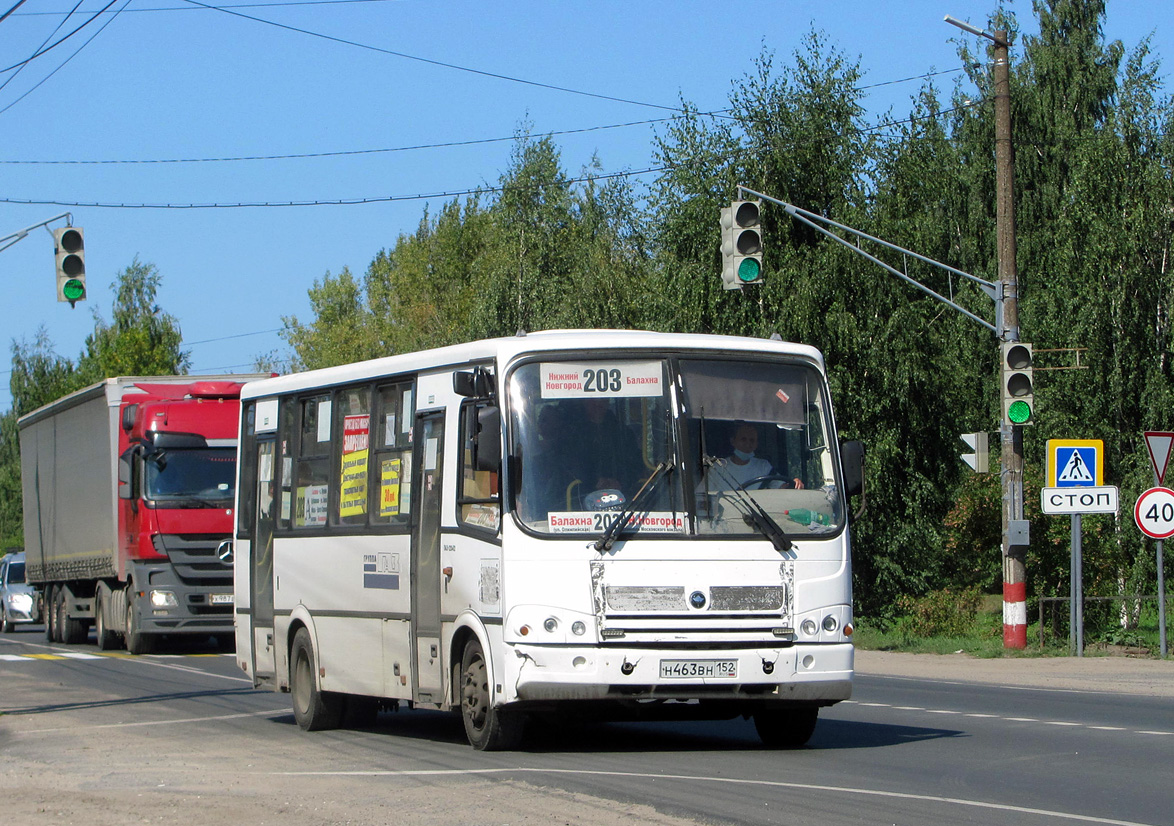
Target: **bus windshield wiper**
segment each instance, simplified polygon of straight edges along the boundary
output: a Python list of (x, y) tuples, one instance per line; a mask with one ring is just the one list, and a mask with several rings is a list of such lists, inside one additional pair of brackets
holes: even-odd
[(770, 541), (775, 549), (780, 552), (792, 551), (793, 543), (779, 525), (754, 497), (750, 496), (740, 484), (724, 469), (722, 460), (709, 456), (704, 456), (704, 462), (711, 472), (716, 472), (729, 488), (745, 523), (759, 532)]
[(615, 520), (607, 527), (602, 535), (594, 544), (595, 550), (602, 552), (610, 549), (618, 536), (627, 525), (638, 510), (640, 505), (647, 499), (661, 477), (672, 471), (672, 466), (666, 462), (660, 462), (641, 488), (632, 499), (621, 511)]

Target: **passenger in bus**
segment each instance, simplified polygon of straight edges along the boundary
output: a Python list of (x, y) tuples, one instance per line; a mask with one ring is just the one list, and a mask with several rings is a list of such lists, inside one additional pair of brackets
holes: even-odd
[(711, 492), (732, 489), (735, 485), (740, 487), (756, 479), (773, 476), (784, 477), (761, 482), (761, 487), (802, 489), (804, 485), (800, 477), (792, 477), (788, 482), (785, 472), (778, 473), (767, 459), (755, 455), (759, 442), (759, 433), (757, 427), (747, 422), (737, 424), (730, 441), (732, 453), (722, 461), (719, 468), (710, 470), (706, 475), (705, 487)]
[(643, 465), (638, 442), (633, 432), (621, 422), (608, 399), (588, 399), (583, 404), (584, 417), (576, 434), (580, 459), (577, 475), (581, 482), (581, 494), (606, 489), (619, 490), (629, 497), (636, 493)]

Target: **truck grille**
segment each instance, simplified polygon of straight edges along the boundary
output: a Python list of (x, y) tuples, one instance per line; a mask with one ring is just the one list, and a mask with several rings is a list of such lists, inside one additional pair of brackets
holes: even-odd
[(217, 551), (220, 544), (226, 537), (219, 535), (181, 535), (170, 534), (155, 536), (157, 546), (162, 545), (161, 551), (167, 555), (180, 579), (186, 582), (196, 582), (207, 585), (232, 586), (232, 566), (224, 563), (218, 558)]

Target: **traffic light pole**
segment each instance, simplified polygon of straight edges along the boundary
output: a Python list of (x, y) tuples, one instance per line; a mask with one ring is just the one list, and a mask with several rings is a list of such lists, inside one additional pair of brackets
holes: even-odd
[(23, 229), (0, 238), (0, 251), (4, 250), (25, 238), (31, 230), (44, 226), (47, 228), (49, 224), (62, 219), (66, 219), (68, 225), (72, 225), (72, 217), (71, 213), (65, 212), (46, 220), (38, 222)]
[[(1011, 128), (1009, 65), (1009, 43), (1007, 30), (997, 30), (987, 36), (994, 42), (993, 80), (994, 84), (996, 178), (996, 233), (998, 273), (1002, 299), (997, 302), (998, 316), (996, 320), (1000, 342), (1020, 340), (1018, 312), (1018, 286), (1016, 256), (1016, 237), (1013, 192), (1013, 150)], [(1023, 427), (1012, 424), (1004, 415), (1000, 425), (1001, 452), (1004, 648), (1023, 650), (1026, 646), (1026, 579), (1025, 556), (1029, 539), (1028, 524), (1024, 517), (1023, 455)]]

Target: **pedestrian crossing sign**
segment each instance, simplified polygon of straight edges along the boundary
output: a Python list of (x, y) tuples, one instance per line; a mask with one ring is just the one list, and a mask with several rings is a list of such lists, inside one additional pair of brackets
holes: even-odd
[(1053, 439), (1047, 441), (1047, 487), (1098, 487), (1104, 485), (1104, 449), (1102, 440)]

